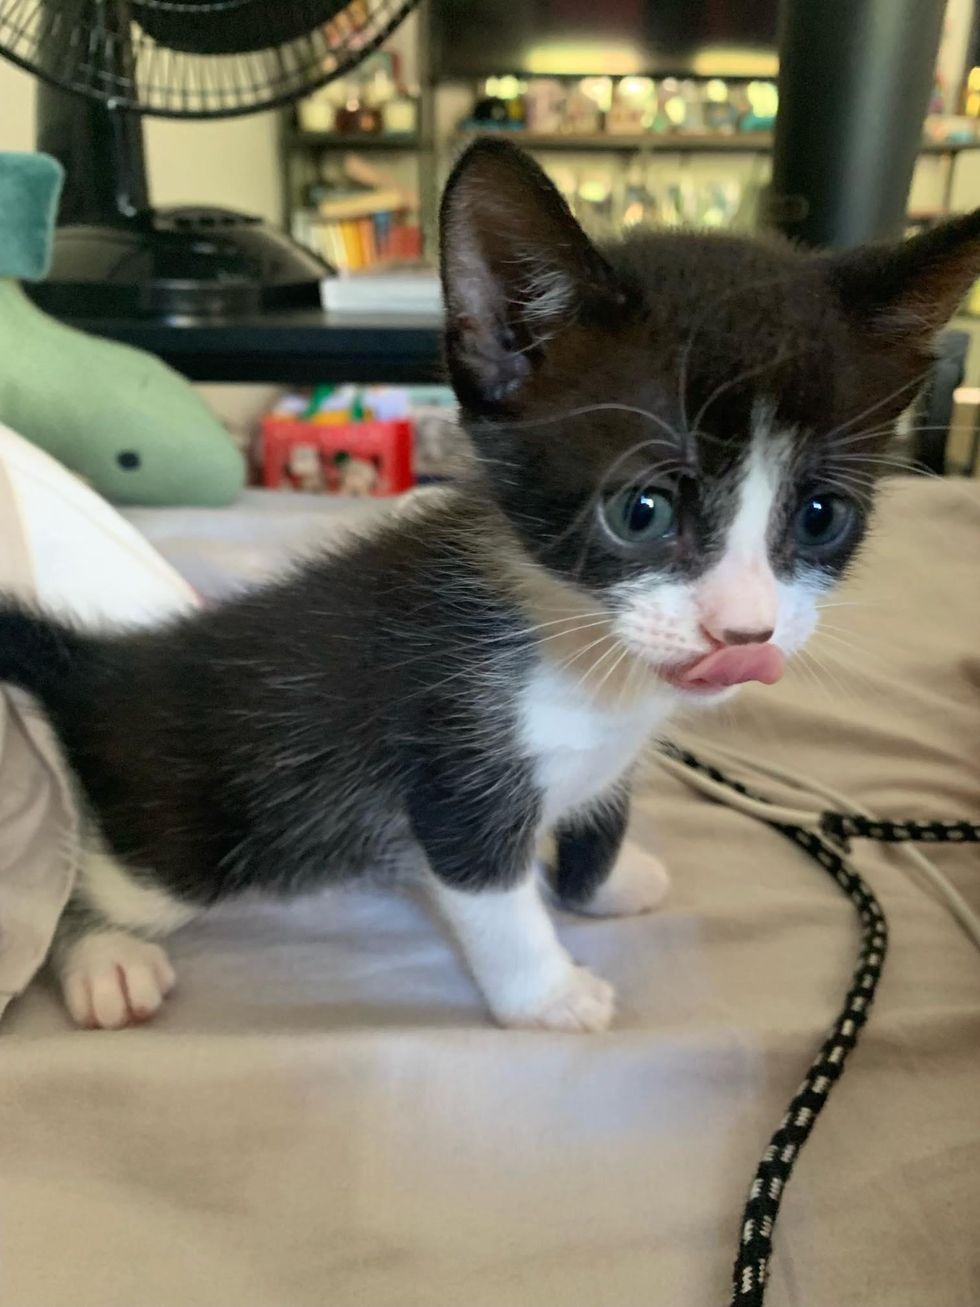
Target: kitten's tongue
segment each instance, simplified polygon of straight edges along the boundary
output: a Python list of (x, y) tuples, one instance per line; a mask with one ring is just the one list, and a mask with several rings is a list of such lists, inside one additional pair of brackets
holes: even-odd
[(676, 683), (683, 688), (722, 688), (753, 681), (772, 684), (779, 680), (783, 672), (785, 659), (781, 650), (774, 645), (756, 643), (717, 649), (683, 671), (678, 677)]

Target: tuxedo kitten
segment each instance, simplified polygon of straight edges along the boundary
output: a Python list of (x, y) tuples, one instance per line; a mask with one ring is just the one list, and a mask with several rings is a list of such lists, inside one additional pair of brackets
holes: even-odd
[(64, 747), (91, 829), (87, 855), (52, 955), (71, 1014), (82, 1026), (117, 1027), (153, 1014), (174, 980), (158, 939), (211, 905), (247, 890), (294, 896), (355, 876), (411, 874), (426, 883), (492, 1013), (503, 1025), (598, 1031), (613, 1017), (612, 987), (574, 962), (558, 941), (534, 871), (539, 840), (553, 835), (549, 887), (560, 904), (592, 913), (637, 912), (654, 905), (664, 887), (657, 868), (617, 870), (634, 759), (680, 705), (717, 702), (743, 681), (773, 682), (816, 624), (819, 598), (842, 576), (866, 529), (880, 453), (928, 370), (932, 340), (980, 269), (980, 211), (900, 244), (827, 255), (735, 236), (643, 231), (596, 249), (539, 167), (507, 142), (477, 143), (458, 162), (441, 205), (446, 359), (474, 456), (467, 478), (274, 583), (150, 632), (90, 634), (7, 605), (0, 611), (0, 677), (38, 696)]

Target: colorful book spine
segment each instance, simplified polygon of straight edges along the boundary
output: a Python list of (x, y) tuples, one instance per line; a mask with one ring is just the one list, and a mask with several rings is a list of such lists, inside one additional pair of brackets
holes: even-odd
[(385, 261), (390, 259), (390, 237), (394, 216), (391, 211), (374, 214), (375, 240), (375, 247), (378, 253), (379, 261)]
[(363, 266), (369, 268), (375, 266), (379, 261), (374, 235), (374, 225), (371, 217), (366, 216), (358, 220), (358, 228), (363, 262)]
[(354, 219), (345, 219), (340, 225), (347, 258), (347, 269), (351, 271), (357, 271), (364, 266), (360, 238), (357, 223)]
[(310, 213), (304, 240), (335, 268), (343, 272), (356, 272), (388, 264), (417, 261), (421, 256), (421, 235), (418, 225), (403, 209), (362, 214), (356, 217), (326, 219), (322, 214)]
[(347, 270), (346, 251), (339, 224), (335, 222), (321, 224), (322, 242), (321, 252), (329, 264), (340, 270)]

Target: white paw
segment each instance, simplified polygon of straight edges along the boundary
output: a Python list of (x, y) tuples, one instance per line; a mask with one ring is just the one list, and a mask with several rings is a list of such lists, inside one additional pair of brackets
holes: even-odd
[(572, 1032), (595, 1032), (607, 1029), (613, 1019), (615, 992), (609, 983), (586, 968), (570, 964), (560, 985), (539, 1002), (511, 1007), (494, 1013), (502, 1025), (512, 1028), (528, 1028)]
[(610, 875), (587, 903), (577, 906), (577, 910), (588, 915), (603, 916), (622, 916), (642, 914), (654, 910), (662, 903), (669, 889), (669, 876), (662, 862), (653, 855), (635, 846), (626, 845)]
[(83, 937), (70, 946), (59, 963), (60, 978), (65, 1001), (72, 1018), (80, 1026), (91, 1029), (116, 1029), (150, 1020), (175, 984), (176, 977), (164, 950), (157, 945), (120, 931), (96, 931)]

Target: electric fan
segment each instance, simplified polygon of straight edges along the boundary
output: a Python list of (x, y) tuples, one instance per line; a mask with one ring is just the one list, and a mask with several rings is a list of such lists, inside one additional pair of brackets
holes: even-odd
[(36, 145), (65, 165), (66, 180), (50, 277), (29, 290), (44, 309), (60, 315), (212, 319), (269, 309), (317, 305), (326, 264), (251, 215), (204, 207), (153, 209), (149, 202), (140, 116), (198, 119), (237, 116), (290, 103), (353, 68), (377, 48), (412, 9), (418, 0), (0, 0), (0, 53), (39, 77)]

